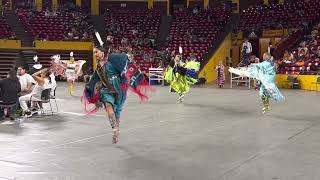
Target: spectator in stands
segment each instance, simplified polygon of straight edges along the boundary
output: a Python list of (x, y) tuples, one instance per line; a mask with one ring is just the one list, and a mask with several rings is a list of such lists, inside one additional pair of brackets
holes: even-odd
[(68, 40), (72, 40), (74, 36), (73, 33), (74, 32), (68, 32), (66, 38)]
[(177, 52), (173, 51), (171, 53), (171, 60), (170, 61), (175, 59), (176, 53)]
[(139, 38), (138, 42), (138, 46), (143, 46), (144, 44), (144, 43), (142, 38)]
[(6, 4), (2, 6), (2, 15), (3, 17), (6, 13), (7, 11), (7, 9), (9, 6), (9, 2), (6, 2), (8, 3), (4, 3)]
[(132, 33), (135, 37), (138, 33), (138, 30), (134, 29), (133, 28)]
[(242, 46), (242, 57), (243, 55), (241, 63), (240, 67), (241, 66), (246, 66), (250, 64), (249, 59), (249, 57), (252, 52), (252, 46), (250, 42), (249, 43), (248, 39), (244, 39), (244, 42)]
[(164, 52), (163, 53), (164, 66), (166, 67), (167, 65), (171, 60), (171, 53), (169, 49), (170, 48), (166, 48)]
[(146, 62), (150, 60), (150, 57), (148, 53), (144, 53), (143, 58), (144, 62), (145, 60)]
[(89, 40), (89, 36), (87, 32), (84, 32), (82, 36), (81, 40), (85, 41)]
[(31, 112), (27, 104), (28, 102), (33, 101), (39, 101), (41, 98), (41, 94), (43, 90), (51, 88), (50, 70), (49, 72), (48, 69), (43, 69), (33, 74), (32, 76), (36, 82), (36, 84), (31, 93), (20, 97), (19, 100), (20, 106), (22, 109), (25, 115), (28, 117), (32, 116)]
[(305, 64), (305, 63), (304, 59), (300, 59), (297, 63), (296, 61), (296, 65), (299, 66), (304, 66)]
[(79, 31), (78, 33), (77, 30), (74, 34), (73, 40), (77, 40), (76, 41), (80, 39)]
[(152, 36), (149, 40), (150, 48), (152, 48), (152, 50), (155, 46), (155, 40)]
[(231, 57), (227, 57), (226, 60), (226, 64), (228, 67), (232, 67), (232, 61)]
[(10, 37), (7, 39), (12, 40), (18, 40), (15, 34), (16, 33), (12, 33)]
[(316, 38), (312, 37), (310, 41), (309, 45), (313, 46), (317, 46), (318, 43)]
[(149, 44), (149, 39), (148, 38), (144, 38), (143, 42), (143, 46), (148, 46)]
[(306, 54), (308, 52), (308, 48), (306, 46), (307, 42), (306, 41), (302, 41), (300, 44), (300, 47), (298, 48), (299, 52), (299, 54), (302, 49), (303, 49)]
[(107, 42), (112, 44), (113, 42), (113, 37), (111, 32), (110, 32), (107, 37)]
[(318, 46), (316, 53), (316, 57), (319, 58), (320, 58), (320, 46)]
[[(16, 75), (18, 73), (14, 70), (11, 70), (9, 73), (7, 78), (2, 80), (0, 80), (0, 92), (1, 90), (0, 97), (0, 106), (2, 105), (6, 105), (17, 104), (18, 100), (18, 95), (21, 89), (21, 87), (18, 79)], [(17, 106), (15, 106), (11, 109), (11, 113), (7, 115), (10, 117), (11, 121), (12, 120), (14, 119), (13, 115), (15, 114), (15, 109), (16, 111)], [(0, 110), (0, 120), (3, 120), (4, 118), (4, 110), (2, 107)]]
[(272, 55), (270, 56), (274, 56), (274, 52), (275, 48), (274, 48), (271, 40), (270, 40), (268, 48), (268, 53)]
[(19, 66), (17, 69), (18, 78), (20, 83), (21, 89), (20, 95), (25, 95), (31, 93), (33, 84), (35, 84), (36, 83), (34, 79), (33, 80), (32, 76), (26, 73), (26, 69), (22, 66)]
[(128, 39), (124, 37), (121, 39), (121, 45), (124, 45), (122, 46), (127, 45), (128, 41)]
[(192, 49), (189, 55), (190, 59), (196, 60), (197, 58), (195, 53), (193, 49)]
[(317, 37), (319, 32), (318, 29), (314, 29), (311, 34), (312, 37), (315, 38)]
[(297, 9), (296, 12), (300, 17), (303, 17), (304, 15), (304, 10), (302, 9)]
[[(284, 63), (290, 63), (294, 61), (294, 57), (292, 53), (287, 50), (285, 50), (285, 52), (283, 58), (282, 58)], [(282, 63), (281, 61), (280, 65)]]
[(50, 17), (50, 12), (48, 8), (46, 8), (45, 13), (45, 17)]
[(249, 43), (248, 39), (244, 39), (244, 42), (242, 46), (242, 51), (244, 54), (248, 54), (248, 55), (252, 53), (252, 46), (250, 42)]
[(38, 35), (39, 40), (44, 41), (46, 41), (47, 35), (41, 31), (40, 31)]
[(307, 30), (309, 26), (309, 22), (304, 18), (302, 18), (302, 22), (301, 23), (303, 26), (305, 30)]
[(4, 15), (3, 10), (3, 5), (1, 3), (0, 6), (1, 16), (3, 16)]
[(197, 15), (199, 13), (199, 9), (197, 5), (193, 10), (193, 12), (192, 10), (193, 14)]
[(307, 51), (306, 53), (305, 49), (301, 49), (299, 52), (297, 59), (299, 61), (305, 59), (307, 55)]

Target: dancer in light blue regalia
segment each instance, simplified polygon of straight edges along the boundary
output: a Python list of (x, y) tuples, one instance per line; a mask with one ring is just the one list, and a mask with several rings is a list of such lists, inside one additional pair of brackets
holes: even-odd
[(250, 65), (249, 67), (237, 68), (229, 68), (229, 72), (243, 76), (253, 78), (261, 82), (260, 91), (260, 96), (262, 100), (263, 104), (263, 110), (262, 108), (263, 113), (270, 111), (270, 99), (271, 99), (277, 102), (283, 101), (285, 99), (277, 87), (275, 83), (275, 74), (276, 76), (275, 69), (273, 59), (273, 57), (268, 53), (264, 53), (263, 57), (264, 61), (260, 63)]

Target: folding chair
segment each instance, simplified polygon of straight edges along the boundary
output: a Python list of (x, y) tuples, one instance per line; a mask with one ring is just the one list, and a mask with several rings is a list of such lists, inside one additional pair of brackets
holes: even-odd
[(50, 106), (51, 111), (51, 115), (53, 115), (53, 111), (51, 103), (51, 93), (50, 95), (51, 91), (51, 88), (47, 89), (46, 89), (41, 92), (41, 100), (35, 101), (32, 102), (36, 102), (38, 105), (42, 115), (46, 114), (45, 113), (44, 111), (43, 104), (44, 104), (48, 103)]
[(59, 112), (59, 111), (56, 99), (56, 88), (55, 88), (52, 96), (50, 93), (50, 99), (53, 99), (55, 103), (57, 112)]

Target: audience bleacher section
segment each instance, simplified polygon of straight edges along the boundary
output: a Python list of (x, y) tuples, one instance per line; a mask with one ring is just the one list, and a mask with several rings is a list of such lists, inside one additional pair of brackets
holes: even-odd
[(314, 75), (319, 74), (320, 70), (320, 36), (319, 31), (320, 29), (314, 29), (314, 30), (311, 35), (307, 36), (300, 42), (298, 46), (295, 47), (282, 58), (278, 61), (278, 73), (282, 74), (303, 75)]
[(76, 11), (70, 12), (53, 12), (47, 11), (37, 12), (27, 9), (18, 9), (17, 13), (20, 19), (31, 36), (35, 39), (41, 40), (64, 41), (89, 41), (93, 39), (92, 32), (94, 27), (86, 21), (87, 16), (81, 13)]
[(218, 7), (207, 10), (196, 9), (190, 10), (176, 10), (173, 15), (173, 21), (171, 25), (170, 32), (168, 40), (169, 45), (169, 49), (177, 53), (180, 45), (183, 49), (183, 54), (184, 58), (188, 58), (193, 55), (197, 60), (201, 61), (203, 60), (203, 56), (213, 44), (217, 34), (223, 27), (227, 21), (230, 15), (230, 10), (222, 7)]
[(149, 67), (153, 66), (157, 66), (158, 64), (154, 59), (155, 51), (154, 49), (155, 45), (155, 40), (157, 39), (160, 23), (161, 18), (160, 11), (156, 10), (134, 10), (126, 9), (122, 10), (116, 9), (109, 9), (106, 13), (105, 19), (107, 39), (108, 43), (112, 44), (113, 52), (125, 52), (130, 51), (134, 54), (134, 58), (136, 62), (140, 64), (140, 69), (143, 71), (147, 71)]
[(279, 4), (275, 4), (268, 6), (254, 6), (246, 10), (241, 13), (240, 22), (238, 26), (238, 30), (243, 31), (261, 30), (268, 29), (291, 28), (306, 27), (311, 24), (315, 23), (320, 17), (320, 1), (316, 0), (303, 1), (301, 0), (291, 3)]
[(8, 24), (7, 19), (5, 16), (0, 16), (0, 39), (14, 39), (15, 37), (15, 33), (11, 31), (11, 29)]

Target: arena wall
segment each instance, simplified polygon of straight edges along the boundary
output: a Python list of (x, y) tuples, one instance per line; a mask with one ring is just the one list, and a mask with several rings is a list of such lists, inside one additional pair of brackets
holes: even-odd
[(63, 41), (65, 42), (59, 41), (35, 41), (35, 49), (44, 49), (61, 50), (89, 50), (91, 51), (93, 47), (93, 43), (89, 42), (71, 42)]
[(21, 48), (21, 41), (19, 40), (10, 40), (0, 39), (0, 48), (3, 49), (17, 49)]
[[(320, 84), (319, 86), (318, 84), (318, 89), (316, 89), (317, 86), (314, 84), (317, 80), (318, 77), (320, 77), (319, 75), (290, 75), (297, 78), (300, 84), (300, 89), (313, 91), (320, 90)], [(275, 80), (279, 88), (288, 88), (287, 80), (288, 76), (289, 75), (281, 74), (277, 74)]]

